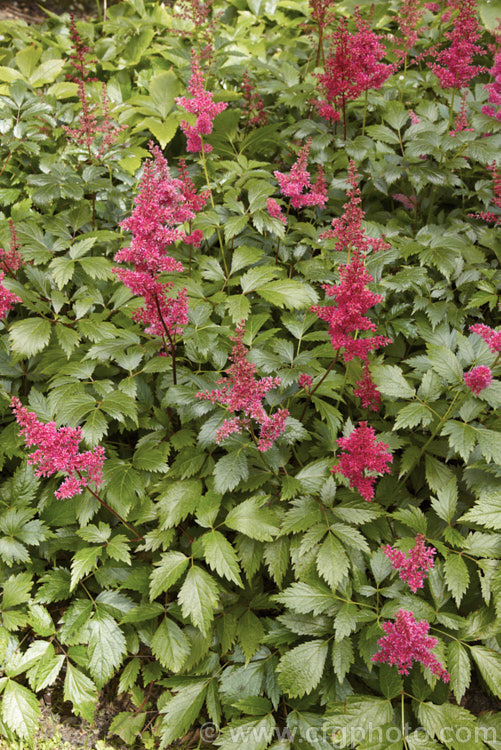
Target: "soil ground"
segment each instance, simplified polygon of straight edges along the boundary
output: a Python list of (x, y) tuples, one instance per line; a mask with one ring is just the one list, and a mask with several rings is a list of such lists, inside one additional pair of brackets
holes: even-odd
[[(97, 0), (38, 0), (0, 0), (0, 20), (20, 20), (30, 24), (42, 23), (48, 16), (43, 12), (43, 7), (53, 13), (61, 14), (67, 12), (72, 12), (77, 16), (82, 18), (97, 14)], [(103, 4), (103, 0), (99, 0), (102, 11)]]

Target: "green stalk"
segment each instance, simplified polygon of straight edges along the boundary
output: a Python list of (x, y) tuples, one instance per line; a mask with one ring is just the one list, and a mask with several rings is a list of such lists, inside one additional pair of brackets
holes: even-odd
[[(207, 187), (209, 191), (210, 199), (212, 208), (215, 209), (215, 205), (210, 187), (210, 185), (205, 156), (204, 149), (203, 137), (201, 136), (202, 147), (201, 156), (203, 169), (206, 181)], [(224, 251), (224, 247), (219, 227), (216, 227), (216, 231), (217, 233), (220, 246), (223, 264), (225, 272), (227, 279), (229, 276), (229, 271), (228, 269)]]
[(365, 134), (366, 120), (368, 101), (368, 91), (366, 88), (365, 92), (364, 107), (363, 117), (362, 132), (362, 136)]

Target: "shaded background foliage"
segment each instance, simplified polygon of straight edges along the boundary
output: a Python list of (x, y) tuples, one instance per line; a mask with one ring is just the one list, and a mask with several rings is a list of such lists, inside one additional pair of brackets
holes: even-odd
[[(485, 168), (499, 156), (500, 123), (480, 111), (487, 99), (488, 72), (474, 79), (466, 97), (470, 130), (448, 134), (460, 108), (422, 60), (347, 105), (347, 132), (319, 116), (310, 101), (319, 97), (314, 71), (318, 37), (307, 2), (216, 2), (206, 22), (194, 24), (165, 5), (129, 0), (110, 7), (106, 20), (77, 24), (95, 59), (86, 91), (101, 118), (102, 85), (105, 81), (112, 120), (125, 127), (103, 155), (69, 140), (63, 127), (76, 128), (81, 107), (68, 59), (71, 49), (69, 18), (51, 15), (42, 28), (0, 24), (0, 183), (2, 247), (9, 247), (9, 219), (14, 223), (25, 265), (3, 283), (22, 300), (2, 323), (2, 502), (0, 551), (2, 578), (2, 732), (29, 737), (38, 726), (37, 694), (54, 684), (77, 714), (91, 721), (98, 693), (111, 680), (119, 693), (129, 692), (131, 709), (117, 716), (111, 729), (127, 742), (171, 743), (208, 719), (226, 728), (217, 742), (226, 750), (243, 744), (229, 730), (260, 731), (246, 739), (250, 749), (291, 746), (273, 733), (288, 727), (302, 747), (328, 748), (324, 735), (351, 727), (409, 725), (406, 747), (441, 748), (441, 727), (498, 728), (499, 713), (474, 715), (461, 705), (473, 677), (486, 695), (500, 697), (500, 492), (499, 380), (474, 397), (463, 382), (463, 372), (483, 364), (499, 375), (496, 357), (469, 325), (499, 323), (499, 231), (467, 215), (487, 208), (493, 199), (492, 174)], [(118, 228), (130, 213), (149, 139), (159, 142), (175, 176), (182, 155), (199, 192), (209, 185), (213, 199), (191, 224), (204, 238), (199, 249), (180, 243), (168, 250), (186, 268), (173, 287), (189, 290), (189, 321), (176, 352), (177, 384), (173, 385), (172, 358), (158, 356), (161, 342), (130, 317), (141, 302), (112, 274), (114, 254), (131, 241)], [(361, 376), (360, 362), (336, 362), (327, 327), (309, 308), (325, 301), (321, 284), (337, 284), (339, 265), (350, 259), (319, 236), (344, 209), (349, 158), (358, 166), (367, 235), (386, 239), (391, 249), (367, 255), (366, 266), (383, 301), (371, 312), (379, 333), (393, 342), (370, 357), (370, 370), (383, 399), (378, 413), (362, 408), (352, 389)], [(267, 395), (267, 408), (290, 410), (286, 431), (268, 451), (260, 452), (245, 432), (217, 445), (215, 435), (227, 412), (195, 395), (211, 389), (229, 364), (230, 338), (241, 319), (246, 323), (245, 345), (260, 375), (280, 377), (282, 386)], [(35, 478), (8, 404), (15, 394), (43, 421), (82, 427), (83, 448), (105, 447), (103, 505), (87, 490), (66, 502), (54, 498), (60, 480)], [(402, 608), (429, 622), (438, 642), (435, 653), (452, 677), (447, 686), (416, 664), (409, 676), (399, 676), (395, 667), (373, 665), (382, 624)], [(393, 455), (392, 472), (377, 480), (374, 502), (366, 503), (333, 468), (338, 443), (361, 420), (368, 420)], [(202, 57), (208, 90), (229, 107), (215, 119), (205, 173), (199, 154), (188, 155), (175, 98), (186, 93), (192, 46), (200, 55), (211, 41)], [(287, 172), (309, 137), (311, 173), (324, 166), (328, 191), (327, 205), (288, 211), (273, 171)], [(425, 588), (414, 595), (395, 574), (379, 547), (390, 542), (405, 549), (422, 533), (438, 551)], [(387, 49), (387, 62), (395, 62), (398, 3), (375, 3), (371, 23)], [(410, 59), (442, 40), (447, 26), (438, 12), (426, 10)], [(453, 748), (499, 747), (488, 733), (477, 741), (453, 739)], [(281, 202), (288, 226), (266, 210), (270, 196)], [(334, 12), (352, 17), (355, 3), (338, 3)], [(314, 395), (297, 385), (305, 373), (313, 379)], [(423, 745), (413, 732), (421, 724), (430, 735)], [(483, 22), (494, 27), (487, 6), (481, 6)], [(258, 96), (243, 87), (245, 71)], [(492, 68), (491, 53), (479, 62)], [(484, 46), (495, 38), (485, 30)]]

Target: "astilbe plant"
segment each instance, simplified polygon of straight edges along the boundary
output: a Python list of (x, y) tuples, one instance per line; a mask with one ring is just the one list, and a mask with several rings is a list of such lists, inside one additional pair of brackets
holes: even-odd
[(92, 76), (90, 66), (97, 63), (97, 59), (89, 59), (90, 48), (83, 42), (77, 28), (76, 23), (72, 14), (70, 25), (71, 29), (72, 51), (68, 57), (75, 72), (66, 75), (68, 79), (78, 85), (77, 93), (80, 104), (80, 110), (77, 127), (62, 126), (69, 142), (85, 147), (90, 162), (94, 159), (101, 160), (106, 153), (114, 144), (117, 140), (121, 131), (126, 129), (125, 125), (117, 125), (111, 118), (108, 98), (105, 83), (101, 89), (101, 106), (91, 103), (87, 90), (87, 84), (99, 81), (96, 77)]
[[(256, 379), (256, 366), (246, 358), (248, 353), (243, 341), (246, 326), (241, 322), (230, 340), (234, 342), (230, 359), (233, 363), (227, 370), (228, 377), (216, 381), (224, 387), (216, 390), (197, 393), (197, 398), (226, 406), (230, 414), (240, 413), (236, 416), (224, 421), (221, 427), (217, 430), (216, 439), (218, 443), (233, 433), (240, 433), (244, 429), (249, 430), (259, 450), (263, 452), (268, 450), (280, 434), (284, 431), (289, 413), (287, 409), (281, 409), (271, 415), (266, 414), (262, 401), (267, 392), (281, 385), (280, 378), (268, 377)], [(254, 435), (252, 420), (260, 426), (259, 438)]]
[(448, 5), (450, 11), (459, 11), (453, 21), (453, 27), (451, 31), (446, 31), (444, 35), (449, 42), (449, 46), (436, 53), (434, 61), (427, 64), (438, 79), (441, 87), (446, 90), (448, 89), (459, 90), (469, 86), (471, 80), (485, 70), (483, 66), (473, 64), (475, 56), (484, 54), (485, 50), (478, 42), (481, 35), (476, 13), (477, 9), (476, 0), (449, 0)]
[(330, 50), (326, 60), (323, 73), (316, 74), (319, 89), (324, 98), (316, 103), (317, 110), (321, 116), (331, 121), (340, 121), (340, 110), (343, 118), (344, 137), (346, 140), (346, 105), (370, 89), (379, 89), (395, 69), (392, 65), (381, 62), (387, 53), (380, 39), (370, 28), (369, 24), (356, 12), (356, 31), (350, 32), (347, 21), (343, 18), (339, 23), (337, 29), (329, 36)]
[(186, 289), (182, 288), (174, 298), (168, 294), (175, 282), (161, 280), (161, 274), (180, 272), (184, 269), (181, 263), (165, 253), (167, 247), (179, 241), (198, 247), (202, 239), (200, 229), (187, 234), (181, 226), (194, 219), (207, 200), (206, 194), (197, 195), (183, 163), (181, 167), (181, 179), (172, 177), (167, 162), (157, 147), (149, 145), (153, 158), (145, 163), (135, 207), (130, 217), (122, 222), (122, 228), (132, 233), (131, 245), (119, 251), (115, 256), (115, 261), (133, 264), (133, 270), (115, 267), (114, 271), (120, 280), (135, 294), (143, 297), (145, 304), (134, 312), (133, 318), (144, 323), (146, 332), (162, 337), (164, 345), (164, 352), (173, 358), (173, 376), (176, 380), (175, 359), (176, 344), (188, 321), (188, 302)]
[(28, 458), (28, 463), (36, 465), (35, 476), (46, 477), (62, 472), (67, 475), (55, 493), (57, 499), (69, 499), (81, 493), (84, 488), (91, 484), (97, 487), (102, 483), (102, 468), (105, 457), (104, 448), (100, 446), (88, 451), (80, 452), (79, 447), (82, 437), (81, 428), (64, 427), (56, 428), (55, 422), (41, 423), (35, 413), (27, 410), (17, 397), (13, 397), (11, 403), (16, 419), (21, 428), (20, 432), (28, 447), (39, 446)]
[(421, 663), (426, 667), (436, 676), (445, 682), (449, 682), (450, 676), (431, 651), (437, 644), (437, 639), (428, 635), (430, 624), (424, 620), (416, 621), (414, 613), (401, 609), (396, 614), (395, 623), (387, 622), (383, 623), (382, 627), (386, 635), (377, 641), (380, 649), (372, 658), (373, 661), (397, 666), (399, 674), (407, 675), (414, 661)]
[(378, 326), (365, 315), (369, 309), (382, 301), (383, 297), (371, 291), (367, 285), (374, 280), (365, 267), (365, 258), (370, 250), (381, 251), (389, 248), (389, 244), (382, 238), (368, 238), (362, 223), (365, 213), (361, 207), (361, 199), (355, 165), (351, 160), (349, 167), (348, 183), (349, 181), (348, 200), (344, 205), (342, 216), (332, 221), (332, 229), (328, 230), (320, 235), (321, 239), (334, 239), (336, 251), (346, 251), (349, 262), (338, 267), (340, 284), (323, 285), (327, 295), (335, 300), (335, 305), (315, 306), (310, 309), (322, 320), (328, 323), (332, 347), (337, 353), (332, 365), (336, 362), (342, 350), (345, 363), (357, 356), (363, 363), (363, 375), (361, 380), (357, 382), (355, 394), (361, 398), (364, 406), (377, 410), (380, 399), (378, 392), (372, 381), (368, 364), (369, 353), (392, 342), (389, 338), (381, 335), (360, 337), (359, 333), (363, 331), (376, 331)]
[(416, 593), (418, 589), (423, 588), (424, 581), (429, 570), (433, 568), (436, 549), (425, 544), (426, 539), (423, 534), (418, 534), (415, 538), (415, 544), (406, 554), (400, 550), (388, 545), (383, 546), (382, 550), (386, 556), (391, 562), (394, 569), (398, 570), (401, 580), (408, 584), (412, 592)]
[[(290, 203), (293, 208), (298, 209), (316, 206), (323, 207), (327, 200), (327, 191), (322, 168), (319, 164), (317, 171), (317, 178), (314, 184), (311, 184), (309, 171), (307, 169), (308, 161), (311, 145), (311, 138), (300, 148), (296, 160), (288, 174), (275, 170), (274, 174), (279, 184), (280, 190), (283, 196), (290, 198)], [(281, 219), (280, 212), (276, 210), (278, 204), (274, 201), (268, 204), (269, 214)]]
[(203, 136), (209, 135), (213, 129), (213, 122), (216, 116), (227, 108), (227, 103), (223, 102), (217, 103), (213, 101), (214, 95), (204, 89), (205, 80), (200, 65), (200, 59), (196, 53), (192, 51), (191, 62), (191, 76), (188, 86), (189, 97), (185, 96), (177, 97), (176, 101), (178, 105), (196, 117), (195, 125), (192, 125), (185, 120), (181, 121), (181, 127), (187, 138), (187, 143), (186, 147), (188, 152), (198, 152), (209, 153), (213, 150), (211, 145), (203, 142)]
[(353, 429), (348, 437), (338, 438), (337, 442), (344, 452), (339, 455), (339, 461), (332, 469), (333, 473), (340, 474), (349, 480), (350, 486), (358, 491), (363, 498), (369, 502), (374, 498), (374, 487), (377, 476), (391, 471), (389, 464), (391, 464), (393, 459), (387, 444), (377, 440), (374, 428), (368, 425), (367, 421), (361, 421), (357, 427)]
[(493, 67), (489, 70), (490, 74), (494, 80), (484, 86), (489, 95), (488, 104), (482, 106), (482, 113), (501, 121), (501, 49), (499, 49), (495, 55)]

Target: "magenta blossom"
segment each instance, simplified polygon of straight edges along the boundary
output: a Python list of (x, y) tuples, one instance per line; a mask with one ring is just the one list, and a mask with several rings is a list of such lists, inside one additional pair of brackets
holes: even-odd
[(12, 220), (9, 218), (10, 238), (9, 250), (7, 251), (0, 247), (0, 270), (7, 274), (15, 275), (20, 266), (24, 264), (24, 260), (19, 251), (20, 247), (17, 237), (15, 226)]
[(13, 308), (14, 304), (23, 301), (18, 296), (11, 292), (1, 283), (5, 277), (5, 274), (0, 270), (0, 318), (6, 317), (7, 313)]
[(365, 331), (376, 331), (376, 325), (364, 314), (372, 307), (383, 300), (382, 296), (374, 293), (368, 289), (367, 284), (374, 279), (366, 270), (363, 261), (357, 252), (349, 264), (339, 266), (340, 283), (336, 285), (324, 285), (327, 295), (335, 299), (335, 304), (328, 306), (315, 306), (310, 309), (321, 319), (328, 323), (332, 346), (335, 350), (344, 349), (343, 357), (346, 362), (358, 356), (363, 361), (368, 359), (368, 354), (380, 347), (391, 343), (390, 339), (381, 335), (362, 338), (359, 333)]
[(469, 86), (472, 79), (486, 69), (482, 66), (473, 64), (474, 57), (485, 53), (485, 49), (476, 43), (480, 39), (481, 33), (476, 13), (477, 0), (448, 0), (449, 9), (457, 9), (459, 12), (453, 23), (453, 29), (444, 33), (445, 38), (450, 42), (449, 47), (435, 54), (435, 61), (427, 64), (437, 77), (443, 89), (461, 89)]
[(355, 488), (366, 501), (371, 501), (374, 496), (374, 484), (378, 474), (390, 473), (389, 465), (393, 459), (388, 449), (388, 445), (376, 439), (374, 428), (368, 425), (366, 421), (361, 421), (348, 437), (337, 439), (337, 442), (344, 452), (340, 455), (338, 464), (331, 469), (332, 473), (340, 473), (350, 481), (350, 487)]
[(266, 203), (267, 209), (269, 214), (271, 218), (278, 218), (285, 226), (287, 223), (287, 219), (282, 213), (282, 208), (275, 199), (269, 198)]
[(211, 134), (213, 127), (213, 121), (218, 114), (227, 108), (227, 103), (223, 102), (217, 103), (213, 102), (213, 94), (204, 90), (204, 84), (205, 80), (200, 67), (200, 61), (197, 55), (193, 52), (191, 60), (192, 75), (188, 85), (188, 91), (192, 97), (176, 97), (176, 103), (190, 113), (196, 116), (196, 124), (192, 125), (185, 121), (181, 121), (181, 127), (187, 138), (187, 151), (192, 152), (200, 152), (208, 153), (213, 150), (211, 145), (202, 142), (202, 136)]
[(23, 435), (27, 446), (37, 445), (40, 447), (29, 456), (28, 463), (37, 465), (35, 472), (36, 477), (49, 476), (61, 472), (67, 475), (55, 494), (58, 499), (68, 499), (82, 492), (82, 489), (92, 483), (96, 486), (102, 484), (102, 468), (105, 457), (103, 447), (99, 446), (92, 450), (80, 453), (79, 446), (81, 439), (81, 428), (62, 427), (57, 429), (54, 422), (44, 423), (39, 422), (35, 413), (29, 411), (23, 406), (18, 398), (13, 397), (10, 404), (18, 423), (21, 427), (20, 434)]
[(481, 365), (474, 368), (469, 372), (464, 374), (463, 378), (466, 384), (473, 394), (477, 395), (481, 393), (485, 388), (489, 387), (492, 381), (492, 373), (489, 367)]
[(429, 669), (433, 674), (441, 679), (446, 683), (451, 679), (445, 668), (438, 661), (431, 651), (437, 644), (437, 639), (428, 635), (430, 624), (425, 621), (416, 621), (414, 613), (401, 609), (397, 612), (394, 623), (386, 622), (381, 625), (386, 635), (377, 641), (381, 650), (372, 657), (373, 661), (397, 666), (399, 674), (407, 675), (414, 661), (419, 662)]
[(365, 408), (369, 408), (377, 413), (381, 402), (381, 397), (380, 393), (372, 379), (369, 367), (368, 361), (363, 362), (362, 378), (356, 383), (356, 387), (353, 391), (353, 394), (361, 399), (362, 405)]
[(485, 341), (492, 353), (497, 353), (501, 352), (501, 331), (497, 331), (484, 324), (475, 324), (469, 328), (470, 331), (480, 336)]
[(484, 88), (489, 92), (489, 104), (482, 106), (482, 113), (501, 121), (501, 49), (499, 49), (495, 56), (493, 66), (490, 71), (493, 81), (485, 85)]
[(299, 151), (296, 161), (288, 174), (277, 171), (273, 172), (279, 184), (282, 195), (291, 198), (291, 207), (298, 209), (309, 206), (318, 206), (323, 207), (327, 201), (327, 191), (322, 167), (318, 165), (317, 174), (317, 179), (313, 186), (310, 182), (310, 174), (307, 169), (308, 158), (311, 145), (311, 137)]
[(343, 214), (339, 217), (332, 220), (331, 224), (332, 228), (320, 234), (320, 239), (336, 239), (335, 250), (340, 251), (346, 251), (355, 250), (365, 256), (371, 249), (375, 252), (389, 249), (390, 245), (382, 238), (377, 239), (368, 237), (362, 224), (365, 217), (365, 212), (361, 206), (361, 194), (355, 162), (351, 159), (349, 163), (347, 181), (349, 185), (347, 192), (347, 201), (343, 206)]
[(225, 405), (230, 413), (240, 412), (241, 414), (225, 421), (216, 434), (216, 441), (219, 443), (231, 434), (240, 432), (244, 429), (248, 429), (252, 432), (252, 419), (260, 425), (260, 434), (256, 445), (260, 451), (267, 451), (279, 435), (284, 431), (289, 413), (287, 409), (281, 409), (271, 416), (265, 412), (262, 402), (266, 393), (274, 388), (279, 386), (281, 382), (279, 378), (267, 377), (260, 379), (256, 379), (256, 366), (247, 359), (248, 352), (242, 341), (245, 331), (245, 327), (242, 322), (236, 328), (235, 335), (229, 338), (235, 343), (232, 349), (231, 358), (232, 364), (226, 371), (229, 376), (216, 382), (224, 387), (216, 390), (196, 393), (197, 398)]
[(413, 593), (422, 587), (428, 571), (434, 566), (434, 556), (436, 552), (435, 548), (425, 546), (425, 536), (419, 533), (415, 538), (415, 545), (405, 554), (401, 551), (389, 545), (385, 545), (382, 549), (385, 555), (391, 562), (394, 569), (398, 570), (401, 580), (408, 584)]
[(345, 111), (346, 103), (359, 97), (361, 93), (370, 89), (379, 89), (394, 70), (394, 66), (380, 62), (387, 53), (380, 39), (370, 28), (357, 11), (356, 16), (356, 32), (350, 33), (345, 19), (341, 20), (335, 32), (330, 36), (331, 48), (325, 64), (323, 73), (315, 74), (324, 100), (317, 103), (319, 114), (331, 120), (339, 120), (339, 110)]
[(298, 383), (301, 389), (302, 388), (308, 390), (311, 388), (313, 381), (312, 377), (304, 373), (300, 375)]

